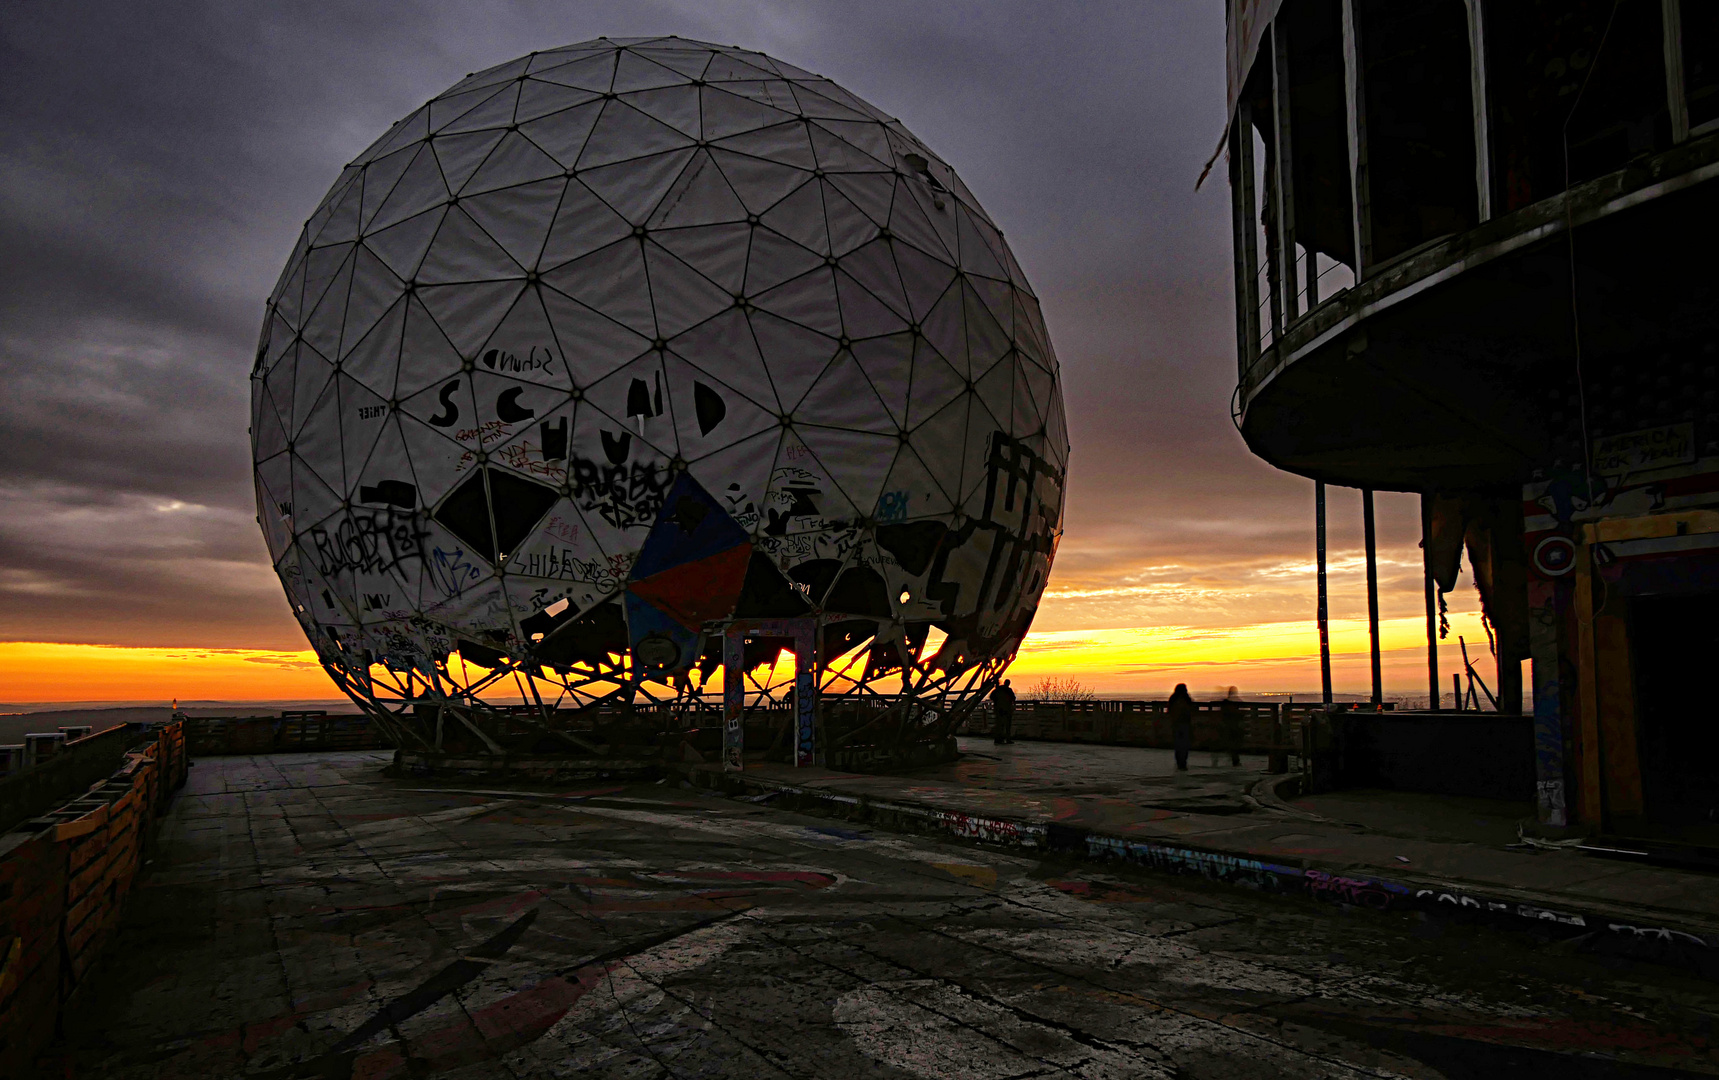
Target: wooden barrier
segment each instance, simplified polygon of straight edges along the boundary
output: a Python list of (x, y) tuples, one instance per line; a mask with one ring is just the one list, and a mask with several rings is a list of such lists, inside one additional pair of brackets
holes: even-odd
[(34, 1059), (55, 1032), (60, 1011), (84, 979), (118, 921), (122, 903), (143, 862), (156, 817), (165, 812), (171, 793), (184, 785), (188, 764), (183, 723), (176, 721), (155, 729), (155, 738), (127, 752), (119, 768), (55, 811), (26, 821), (0, 835), (0, 1076), (19, 1076), (31, 1073)]

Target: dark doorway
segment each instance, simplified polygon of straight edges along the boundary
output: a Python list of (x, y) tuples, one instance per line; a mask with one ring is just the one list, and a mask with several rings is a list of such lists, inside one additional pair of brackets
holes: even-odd
[(1648, 817), (1667, 823), (1715, 820), (1719, 807), (1719, 710), (1706, 682), (1719, 655), (1719, 592), (1688, 595), (1636, 597), (1631, 602), (1630, 614), (1644, 803)]

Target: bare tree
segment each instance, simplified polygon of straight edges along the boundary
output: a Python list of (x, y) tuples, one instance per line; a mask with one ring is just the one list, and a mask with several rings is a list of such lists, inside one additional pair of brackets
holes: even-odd
[(1053, 676), (1040, 679), (1038, 683), (1027, 689), (1021, 696), (1028, 701), (1050, 701), (1083, 702), (1097, 700), (1097, 694), (1071, 676)]

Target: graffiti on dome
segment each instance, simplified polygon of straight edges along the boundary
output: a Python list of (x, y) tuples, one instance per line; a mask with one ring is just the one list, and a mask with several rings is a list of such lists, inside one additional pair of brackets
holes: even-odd
[[(474, 682), (446, 665), (449, 653), (506, 649), (524, 699), (591, 704), (583, 688), (622, 673), (675, 676), (675, 694), (697, 692), (709, 626), (751, 611), (809, 611), (832, 647), (865, 657), (856, 679), (898, 678), (912, 666), (914, 693), (971, 695), (1002, 672), (1033, 619), (1059, 543), (1068, 443), (1056, 361), (1039, 305), (991, 220), (945, 162), (897, 123), (855, 117), (837, 129), (802, 111), (798, 90), (776, 102), (788, 114), (818, 124), (833, 154), (885, 165), (867, 174), (887, 221), (849, 201), (770, 192), (771, 177), (804, 161), (766, 139), (740, 157), (666, 158), (640, 143), (639, 115), (675, 126), (674, 104), (727, 93), (680, 70), (738, 71), (731, 48), (688, 41), (663, 74), (666, 89), (616, 110), (550, 112), (531, 121), (539, 155), (489, 154), (467, 175), (406, 168), (374, 206), (353, 179), (381, 161), (441, 160), (428, 124), (400, 123), (356, 160), (313, 213), (269, 303), (253, 378), (253, 453), (266, 544), (297, 616), (317, 649), (356, 673), (367, 649), (413, 671), (395, 701), (436, 688), (478, 709)], [(538, 248), (529, 270), (472, 229), (420, 227), (466, 194)], [(340, 288), (397, 314), (347, 325), (361, 307), (299, 308), (313, 278), (326, 287), (328, 252), (356, 243), (377, 257), (352, 264)], [(340, 371), (365, 390), (319, 409), (327, 380), (305, 350), (310, 322), (341, 345)], [(680, 668), (634, 666), (632, 648), (673, 638)], [(621, 210), (631, 240), (596, 243), (629, 193), (651, 190), (657, 202)], [(517, 140), (511, 117), (474, 112), (471, 137)], [(754, 245), (745, 206), (770, 215), (771, 246)], [(559, 91), (524, 62), (518, 93)], [(616, 64), (622, 47), (600, 39), (576, 49)], [(608, 148), (601, 173), (582, 165), (591, 139)], [(374, 689), (359, 673), (355, 699), (370, 708)], [(439, 113), (456, 89), (423, 106)]]
[(320, 525), (312, 527), (305, 534), (318, 572), (325, 577), (332, 577), (342, 572), (381, 573), (399, 568), (409, 561), (423, 559), (426, 535), (416, 514), (390, 510), (379, 511), (355, 510), (342, 516), (332, 529)]

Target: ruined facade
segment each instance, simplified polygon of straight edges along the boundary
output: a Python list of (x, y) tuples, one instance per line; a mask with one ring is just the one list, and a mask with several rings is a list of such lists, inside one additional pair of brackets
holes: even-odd
[(1238, 352), (1237, 420), (1251, 450), (1277, 466), (1326, 483), (1422, 493), (1429, 598), (1451, 586), (1466, 554), (1497, 637), (1501, 710), (1517, 708), (1519, 661), (1530, 658), (1541, 820), (1609, 827), (1704, 820), (1719, 801), (1718, 739), (1700, 701), (1719, 577), (1719, 428), (1713, 424), (1719, 373), (1713, 246), (1719, 214), (1719, 8), (1680, 0), (1237, 0), (1230, 7), (1228, 159), (1234, 211)]

